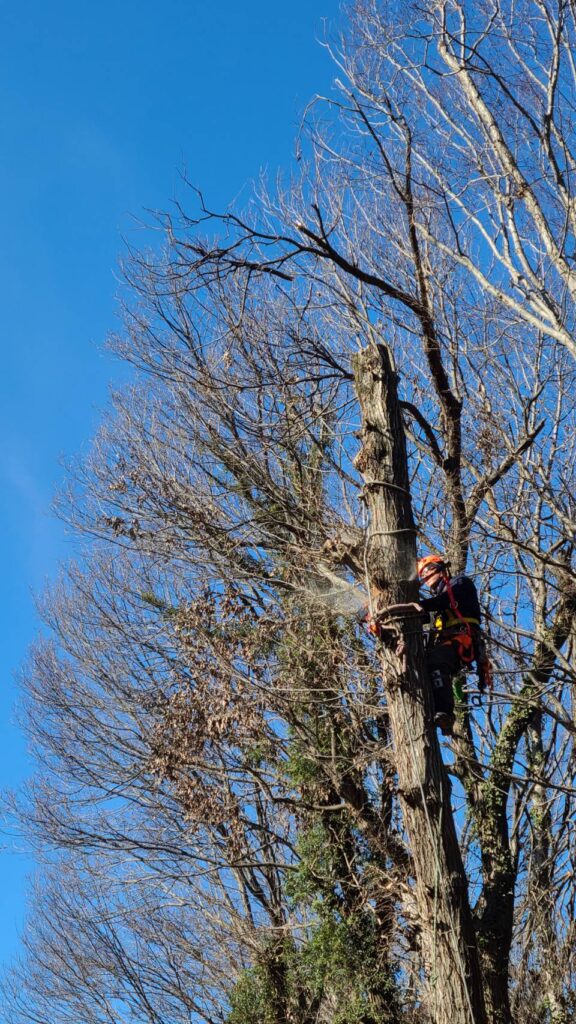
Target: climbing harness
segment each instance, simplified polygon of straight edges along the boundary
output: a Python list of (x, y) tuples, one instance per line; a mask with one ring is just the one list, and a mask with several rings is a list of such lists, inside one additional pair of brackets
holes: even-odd
[[(447, 569), (447, 563), (438, 556), (430, 555), (420, 560), (418, 564), (418, 575), (422, 577), (422, 570), (429, 565), (437, 565), (446, 590), (452, 615), (445, 616), (441, 614), (437, 616), (434, 622), (434, 629), (437, 635), (446, 637), (439, 643), (453, 645), (465, 671), (470, 670), (472, 662), (476, 661), (480, 692), (482, 693), (487, 689), (491, 692), (493, 688), (492, 666), (488, 656), (486, 645), (480, 634), (480, 623), (477, 618), (464, 616), (461, 613), (454, 595)], [(473, 703), (482, 703), (479, 696)]]

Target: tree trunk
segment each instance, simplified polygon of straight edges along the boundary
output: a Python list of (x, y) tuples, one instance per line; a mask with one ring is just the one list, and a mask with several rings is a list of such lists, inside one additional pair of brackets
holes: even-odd
[[(383, 679), (393, 739), (401, 805), (413, 856), (417, 902), (430, 1012), (435, 1024), (485, 1024), (486, 1018), (477, 946), (469, 905), (467, 883), (452, 816), (449, 783), (442, 761), (434, 726), (430, 691), (428, 686), (421, 623), (415, 616), (398, 620), (398, 639), (404, 646), (405, 654), (396, 642), (382, 646)], [(415, 574), (416, 536), (411, 505), (405, 436), (398, 399), (396, 378), (387, 346), (369, 346), (353, 358), (356, 391), (362, 414), (362, 447), (355, 461), (365, 481), (365, 496), (370, 515), (370, 529), (365, 559), (371, 588), (383, 605), (417, 600), (418, 590)]]

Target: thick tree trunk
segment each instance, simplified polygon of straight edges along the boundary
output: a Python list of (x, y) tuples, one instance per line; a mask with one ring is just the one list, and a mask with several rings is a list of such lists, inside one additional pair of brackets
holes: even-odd
[[(396, 643), (382, 648), (383, 678), (392, 731), (401, 803), (413, 859), (424, 964), (429, 990), (429, 1008), (435, 1024), (485, 1024), (486, 1016), (476, 940), (471, 917), (466, 880), (451, 809), (450, 788), (437, 741), (425, 665), (422, 631), (418, 618), (408, 616), (399, 622), (399, 640), (404, 642), (406, 654), (397, 654)], [(355, 464), (363, 476), (371, 524), (366, 556), (370, 585), (384, 605), (417, 600), (418, 590), (415, 576), (416, 541), (410, 494), (405, 436), (397, 394), (397, 384), (388, 349), (381, 345), (368, 347), (354, 357), (355, 386), (363, 418), (362, 445)]]

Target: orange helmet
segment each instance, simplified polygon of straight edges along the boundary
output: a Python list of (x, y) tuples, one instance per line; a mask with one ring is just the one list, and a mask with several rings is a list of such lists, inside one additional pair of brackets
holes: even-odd
[(439, 571), (447, 571), (447, 563), (441, 556), (435, 555), (427, 555), (419, 560), (417, 566), (418, 577), (422, 579), (423, 575), (429, 575), (426, 571), (428, 566), (437, 566)]

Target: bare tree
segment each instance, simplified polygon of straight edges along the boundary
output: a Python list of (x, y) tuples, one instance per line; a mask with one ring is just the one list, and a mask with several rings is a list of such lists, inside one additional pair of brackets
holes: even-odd
[[(575, 10), (566, 2), (385, 4), (357, 2), (345, 38), (331, 48), (339, 68), (338, 97), (313, 103), (302, 139), (303, 177), (272, 197), (259, 193), (247, 210), (216, 213), (197, 195), (197, 212), (161, 217), (167, 241), (162, 255), (128, 254), (126, 329), (115, 345), (137, 372), (135, 387), (121, 394), (65, 506), (67, 517), (92, 540), (93, 554), (45, 604), (54, 640), (39, 646), (26, 679), (28, 721), (43, 768), (22, 813), (30, 834), (66, 866), (43, 893), (29, 963), (10, 985), (13, 1020), (304, 1022), (444, 1021), (549, 1024), (574, 1020), (574, 626), (576, 587), (574, 568), (573, 115)], [(495, 670), (495, 693), (480, 709), (466, 686), (454, 739), (440, 751), (431, 716), (420, 623), (409, 616), (374, 649), (356, 629), (352, 613), (365, 601), (415, 600), (416, 540), (474, 574), (481, 591)], [(56, 951), (70, 928), (83, 938), (63, 959)]]

